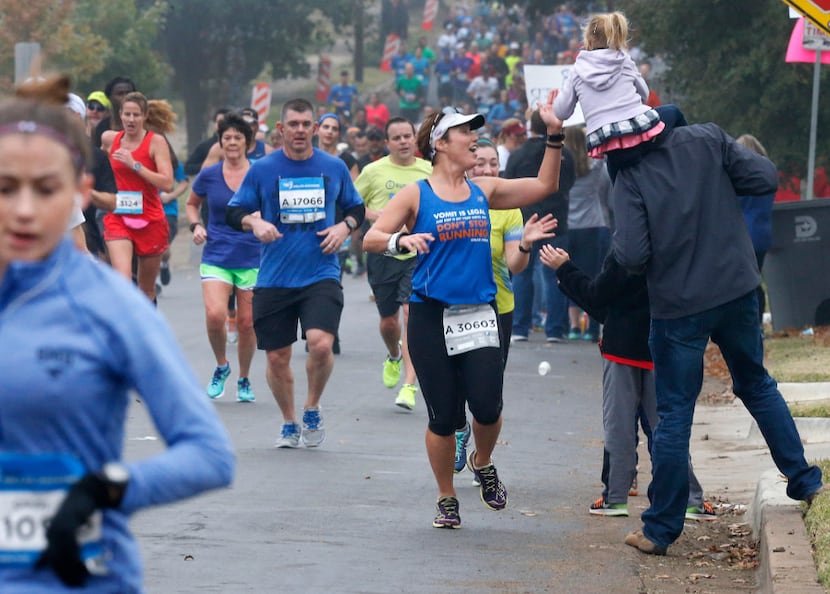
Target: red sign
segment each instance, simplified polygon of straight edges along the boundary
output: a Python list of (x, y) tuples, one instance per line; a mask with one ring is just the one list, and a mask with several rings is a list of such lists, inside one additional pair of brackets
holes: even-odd
[(826, 33), (830, 34), (830, 0), (781, 0), (785, 3), (792, 7)]
[(323, 103), (327, 102), (330, 90), (331, 74), (331, 60), (329, 57), (321, 55), (319, 58), (316, 92), (315, 96), (318, 103)]
[(387, 36), (383, 52), (382, 60), (380, 66), (380, 71), (389, 72), (391, 69), (391, 59), (399, 52), (400, 40), (396, 34), (392, 33)]
[(255, 85), (253, 90), (252, 97), (251, 107), (257, 111), (259, 117), (258, 118), (260, 124), (265, 123), (270, 110), (272, 94), (271, 87), (269, 83), (262, 82)]
[(422, 23), (422, 29), (426, 31), (432, 30), (434, 20), (437, 15), (438, 9), (438, 0), (426, 0), (425, 5)]

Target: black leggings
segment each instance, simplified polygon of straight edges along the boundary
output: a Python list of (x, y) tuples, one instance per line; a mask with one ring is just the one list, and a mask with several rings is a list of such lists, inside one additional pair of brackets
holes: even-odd
[(436, 301), (410, 302), (409, 324), (407, 328), (409, 351), (427, 407), (429, 418), (429, 429), (437, 435), (446, 436), (453, 435), (456, 429), (458, 415), (466, 401), (473, 416), (480, 424), (491, 425), (497, 422), (502, 411), (503, 356), (500, 348), (492, 347), (482, 348), (451, 356), (447, 355), (443, 329), (443, 306)]

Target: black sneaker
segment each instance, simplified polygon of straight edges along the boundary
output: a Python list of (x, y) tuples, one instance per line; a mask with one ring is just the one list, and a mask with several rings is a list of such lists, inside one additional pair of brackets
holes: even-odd
[(170, 284), (171, 278), (171, 273), (169, 263), (162, 262), (160, 269), (160, 275), (161, 285), (166, 286)]
[(473, 462), (476, 452), (472, 450), (467, 459), (467, 466), (474, 474), (480, 485), (480, 497), (483, 503), (491, 510), (497, 511), (505, 508), (508, 502), (508, 498), (505, 486), (499, 479), (495, 468), (492, 462), (482, 468), (475, 468)]
[(461, 527), (461, 522), (459, 512), (459, 506), (457, 497), (447, 496), (439, 499), (437, 503), (437, 513), (433, 522), (433, 527), (438, 528), (444, 528), (457, 529)]

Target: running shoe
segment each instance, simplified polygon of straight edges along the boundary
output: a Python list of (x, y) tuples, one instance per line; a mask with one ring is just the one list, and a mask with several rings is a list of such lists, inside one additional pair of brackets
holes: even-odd
[(715, 521), (717, 518), (715, 511), (711, 504), (705, 501), (703, 501), (700, 505), (687, 507), (685, 515), (685, 520), (700, 521)]
[(629, 496), (638, 496), (638, 480), (636, 474), (634, 477), (628, 493)]
[(225, 390), (225, 383), (231, 371), (229, 364), (222, 367), (216, 367), (212, 378), (206, 389), (207, 395), (212, 399), (217, 399), (223, 397)]
[(628, 517), (629, 513), (628, 514), (627, 504), (610, 504), (605, 501), (603, 497), (600, 497), (590, 506), (589, 511), (590, 515), (595, 515), (611, 517)]
[(497, 511), (505, 508), (508, 502), (508, 498), (505, 486), (498, 477), (496, 469), (492, 462), (482, 468), (475, 468), (473, 462), (476, 453), (474, 449), (469, 455), (467, 459), (467, 466), (474, 474), (480, 485), (480, 497), (483, 503), (491, 510)]
[(457, 529), (461, 527), (461, 522), (459, 512), (459, 505), (457, 497), (447, 496), (439, 499), (437, 503), (437, 513), (433, 522), (433, 527), (438, 528), (442, 528)]
[(563, 337), (555, 336), (550, 336), (546, 338), (546, 343), (551, 344), (562, 343), (563, 341)]
[(471, 433), (471, 428), (469, 423), (466, 423), (465, 427), (463, 430), (455, 432), (456, 446), (454, 466), (454, 472), (457, 473), (461, 472), (466, 466), (467, 446)]
[(416, 400), (417, 386), (410, 384), (404, 384), (401, 388), (395, 400), (396, 405), (409, 411), (413, 410), (416, 404)]
[(526, 342), (528, 341), (528, 337), (526, 335), (514, 334), (513, 334), (510, 339), (511, 343), (520, 342)]
[(302, 424), (302, 432), (301, 436), (303, 444), (308, 448), (320, 446), (324, 441), (326, 436), (322, 417), (319, 408), (306, 408), (303, 413)]
[(165, 286), (169, 285), (171, 278), (171, 272), (169, 262), (162, 262), (160, 268), (160, 280), (162, 285)]
[(296, 448), (299, 446), (300, 436), (300, 429), (298, 425), (292, 422), (293, 423), (285, 423), (282, 425), (280, 438), (276, 441), (275, 446), (277, 448)]
[(238, 330), (235, 315), (227, 317), (226, 325), (227, 343), (234, 344), (238, 342)]
[(242, 403), (253, 402), (255, 401), (255, 396), (253, 392), (248, 377), (244, 378), (240, 378), (237, 383), (237, 401)]
[(400, 380), (402, 363), (402, 358), (395, 360), (388, 355), (383, 365), (383, 382), (386, 387), (390, 389), (394, 388)]
[(581, 337), (581, 333), (579, 329), (580, 328), (571, 328), (568, 335), (567, 336), (568, 340), (577, 340)]

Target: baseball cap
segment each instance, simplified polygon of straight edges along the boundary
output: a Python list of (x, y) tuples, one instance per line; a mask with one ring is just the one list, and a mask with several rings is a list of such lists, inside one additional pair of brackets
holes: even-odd
[(508, 126), (502, 128), (502, 132), (506, 133), (511, 134), (521, 135), (526, 134), (527, 130), (524, 124), (520, 121), (512, 124)]
[(446, 109), (452, 109), (446, 107), (444, 112), (438, 119), (430, 135), (430, 145), (434, 150), (436, 140), (441, 138), (446, 134), (449, 129), (469, 123), (471, 130), (475, 130), (485, 125), (486, 121), (483, 115), (479, 113), (469, 114), (467, 115), (455, 112), (447, 113)]
[(76, 94), (72, 93), (69, 93), (67, 102), (65, 103), (65, 107), (71, 111), (79, 115), (83, 121), (86, 117), (86, 104), (82, 98)]
[(520, 49), (520, 44), (517, 42), (511, 42), (509, 46), (509, 49)]
[(112, 108), (111, 102), (104, 92), (100, 91), (94, 91), (87, 96), (87, 102), (96, 101), (109, 110)]

